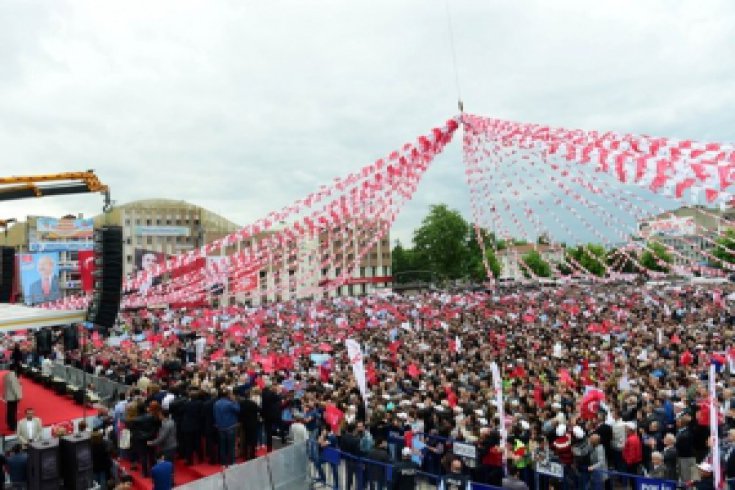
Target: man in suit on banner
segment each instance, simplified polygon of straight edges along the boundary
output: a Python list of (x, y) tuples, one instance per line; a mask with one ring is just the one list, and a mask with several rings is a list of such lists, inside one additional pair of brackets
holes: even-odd
[(37, 269), (40, 278), (31, 284), (29, 290), (29, 299), (26, 301), (31, 304), (38, 304), (58, 300), (61, 296), (58, 276), (54, 273), (55, 267), (54, 259), (48, 255), (44, 255), (38, 258)]

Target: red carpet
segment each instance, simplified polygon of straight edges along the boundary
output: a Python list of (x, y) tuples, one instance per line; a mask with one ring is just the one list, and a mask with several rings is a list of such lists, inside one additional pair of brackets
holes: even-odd
[[(188, 466), (183, 460), (177, 459), (175, 466), (175, 483), (177, 486), (186, 484), (196, 480), (210, 476), (214, 474), (219, 473), (223, 470), (222, 466), (204, 463)], [(125, 460), (119, 460), (119, 463), (126, 473), (130, 474), (133, 478), (135, 490), (152, 490), (153, 487), (151, 478), (144, 478), (139, 470), (135, 471), (130, 471), (130, 463)], [(265, 447), (258, 451), (257, 456), (262, 456), (266, 454)], [(238, 459), (237, 463), (241, 463), (245, 460)]]
[[(18, 414), (18, 420), (22, 419), (26, 408), (33, 408), (36, 416), (40, 418), (44, 428), (63, 422), (79, 419), (83, 417), (83, 408), (75, 403), (71, 398), (60, 396), (43, 386), (34, 382), (27, 378), (21, 376), (20, 381), (22, 387), (23, 397), (19, 403)], [(9, 430), (6, 423), (6, 406), (5, 402), (0, 402), (0, 435), (5, 436), (15, 433)], [(86, 416), (92, 416), (96, 414), (96, 410), (87, 409)], [(0, 371), (0, 381), (4, 378), (6, 371)]]

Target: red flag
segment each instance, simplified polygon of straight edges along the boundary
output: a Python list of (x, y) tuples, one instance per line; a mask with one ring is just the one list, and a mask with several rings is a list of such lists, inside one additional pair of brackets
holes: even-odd
[(680, 356), (679, 361), (680, 365), (685, 366), (687, 366), (691, 364), (693, 360), (693, 355), (688, 351), (686, 351)]
[(344, 413), (338, 408), (334, 404), (328, 403), (325, 408), (324, 418), (326, 422), (335, 433), (340, 424), (344, 417)]
[(330, 344), (324, 342), (319, 344), (319, 350), (321, 350), (323, 352), (332, 352), (333, 348)]
[(414, 363), (412, 363), (407, 367), (407, 372), (412, 378), (416, 378), (420, 375), (421, 371)]
[(559, 370), (559, 374), (558, 376), (561, 383), (571, 386), (576, 386), (576, 383), (571, 376), (566, 368), (563, 368)]
[(447, 400), (449, 405), (452, 409), (456, 406), (458, 402), (458, 398), (456, 394), (450, 386), (446, 386), (445, 388), (445, 392), (447, 396)]
[(377, 373), (375, 367), (373, 363), (370, 363), (367, 367), (366, 372), (367, 376), (367, 380), (370, 385), (374, 385), (378, 383)]
[(601, 402), (606, 398), (604, 394), (600, 389), (592, 388), (587, 391), (580, 403), (580, 414), (583, 419), (588, 420), (592, 420), (596, 417), (600, 407)]

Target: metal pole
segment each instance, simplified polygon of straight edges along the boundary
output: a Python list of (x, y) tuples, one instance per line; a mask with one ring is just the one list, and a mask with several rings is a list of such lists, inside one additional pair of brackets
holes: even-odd
[(82, 371), (82, 391), (83, 419), (86, 425), (86, 370), (84, 362), (85, 356), (85, 350), (86, 344), (85, 340), (87, 332), (86, 326), (84, 330), (82, 337), (81, 348), (80, 360)]

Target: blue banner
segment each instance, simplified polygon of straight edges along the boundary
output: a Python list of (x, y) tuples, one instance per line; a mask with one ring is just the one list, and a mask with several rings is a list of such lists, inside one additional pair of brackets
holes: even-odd
[(677, 486), (676, 482), (666, 480), (651, 478), (640, 477), (636, 477), (636, 490), (676, 490)]
[(92, 250), (94, 245), (93, 241), (68, 241), (64, 242), (60, 241), (37, 241), (35, 242), (30, 242), (28, 246), (31, 252), (43, 252), (66, 251), (73, 251)]
[(57, 251), (53, 253), (43, 253), (19, 254), (20, 272), (20, 276), (24, 300), (26, 304), (31, 305), (59, 300), (61, 296), (59, 280), (59, 255)]

